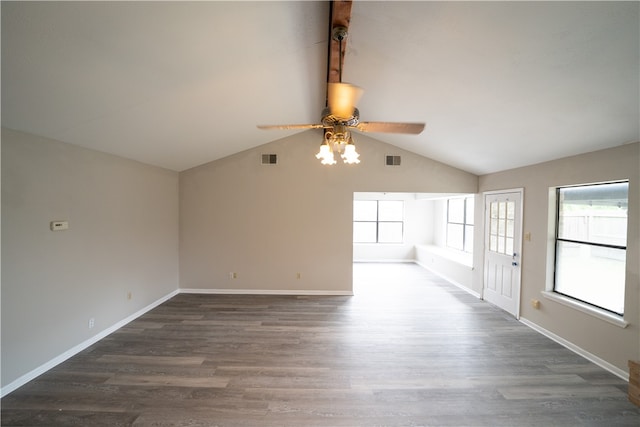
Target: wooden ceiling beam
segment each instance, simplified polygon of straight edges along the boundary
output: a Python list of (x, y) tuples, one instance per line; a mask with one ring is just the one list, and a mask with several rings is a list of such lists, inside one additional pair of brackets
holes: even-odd
[(333, 0), (331, 6), (331, 15), (330, 20), (331, 24), (329, 32), (328, 78), (328, 83), (335, 83), (340, 82), (340, 71), (344, 64), (344, 55), (346, 51), (347, 39), (342, 40), (342, 54), (341, 56), (340, 42), (333, 39), (333, 28), (341, 26), (348, 30), (351, 16), (352, 1)]

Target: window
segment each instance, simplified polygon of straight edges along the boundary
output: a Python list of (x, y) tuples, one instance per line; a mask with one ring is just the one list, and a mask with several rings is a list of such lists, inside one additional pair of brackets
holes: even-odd
[(447, 200), (447, 223), (446, 238), (447, 246), (462, 251), (469, 252), (473, 252), (473, 235), (474, 213), (474, 197), (465, 197), (463, 198), (453, 198)]
[(356, 200), (354, 203), (354, 210), (353, 239), (354, 243), (403, 243), (403, 219), (404, 201), (372, 200)]
[(557, 212), (555, 247), (555, 267), (554, 292), (622, 316), (624, 312), (625, 270), (627, 234), (628, 181), (619, 182), (556, 188)]

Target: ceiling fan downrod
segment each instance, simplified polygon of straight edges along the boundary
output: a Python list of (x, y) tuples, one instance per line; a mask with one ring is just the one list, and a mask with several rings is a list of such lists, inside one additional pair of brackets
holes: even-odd
[(339, 76), (339, 82), (342, 83), (342, 73), (343, 51), (343, 40), (347, 38), (348, 35), (347, 28), (343, 26), (337, 26), (332, 29), (332, 36), (333, 40), (339, 42), (339, 56), (338, 60)]

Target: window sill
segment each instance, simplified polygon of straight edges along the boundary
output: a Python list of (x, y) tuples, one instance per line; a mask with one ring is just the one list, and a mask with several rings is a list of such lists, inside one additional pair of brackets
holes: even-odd
[(630, 324), (621, 317), (612, 313), (572, 299), (558, 294), (551, 291), (542, 292), (543, 297), (580, 311), (587, 314), (605, 321), (621, 328), (625, 328)]
[(455, 250), (443, 247), (432, 245), (418, 244), (420, 245), (415, 245), (416, 249), (422, 249), (436, 255), (462, 265), (471, 269), (473, 268), (473, 254), (465, 252)]
[(406, 244), (403, 242), (355, 242), (352, 244), (359, 246), (369, 246), (390, 245), (394, 245), (401, 246)]

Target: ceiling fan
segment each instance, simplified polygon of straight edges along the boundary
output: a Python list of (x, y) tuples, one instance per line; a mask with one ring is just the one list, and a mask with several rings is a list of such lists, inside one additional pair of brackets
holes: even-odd
[[(316, 157), (322, 160), (322, 164), (335, 164), (334, 152), (340, 153), (345, 163), (359, 163), (359, 155), (355, 150), (351, 136), (350, 129), (355, 129), (361, 132), (396, 133), (409, 134), (420, 134), (425, 127), (425, 123), (379, 122), (370, 122), (360, 121), (360, 115), (356, 105), (364, 90), (357, 86), (342, 82), (342, 60), (343, 56), (342, 43), (347, 36), (347, 29), (343, 26), (337, 26), (332, 29), (332, 39), (338, 41), (340, 46), (339, 59), (339, 82), (327, 82), (327, 107), (323, 110), (320, 123), (312, 124), (258, 125), (259, 129), (324, 129), (324, 140), (319, 152)], [(331, 50), (329, 61), (331, 61)]]

